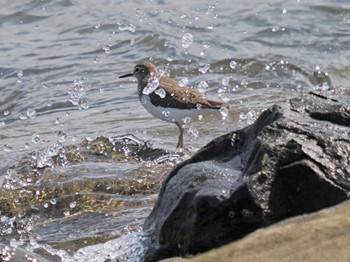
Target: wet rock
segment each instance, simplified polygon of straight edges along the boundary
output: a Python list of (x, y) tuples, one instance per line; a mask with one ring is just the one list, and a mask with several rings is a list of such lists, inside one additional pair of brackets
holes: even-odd
[(310, 92), (264, 111), (253, 125), (217, 138), (202, 149), (190, 159), (177, 166), (168, 176), (163, 185), (156, 205), (144, 225), (144, 230), (150, 233), (153, 243), (144, 261), (153, 261), (178, 255), (185, 256), (206, 251), (242, 237), (258, 228), (267, 226), (287, 218), (316, 211), (336, 204), (349, 198), (350, 178), (350, 90), (337, 88), (326, 91)]
[[(265, 261), (273, 262), (288, 261), (350, 261), (349, 244), (350, 246), (350, 235), (344, 232), (349, 232), (350, 228), (350, 201), (346, 201), (336, 206), (324, 209), (318, 212), (289, 219), (265, 229), (259, 230), (242, 239), (188, 260), (188, 259), (182, 261), (193, 262), (210, 262), (214, 261), (219, 262), (236, 261), (234, 262)], [(166, 261), (169, 262), (181, 261), (177, 259)]]

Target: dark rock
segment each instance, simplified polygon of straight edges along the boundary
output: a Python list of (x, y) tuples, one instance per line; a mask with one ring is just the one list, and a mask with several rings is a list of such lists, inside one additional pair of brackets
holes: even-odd
[(202, 149), (190, 159), (177, 166), (168, 176), (163, 185), (157, 202), (152, 212), (145, 222), (144, 230), (149, 232), (153, 243), (145, 259), (147, 261), (156, 261), (160, 259), (179, 255), (184, 256), (202, 252), (240, 238), (257, 229), (300, 214), (310, 213), (335, 204), (349, 198), (350, 188), (350, 90), (338, 88), (326, 91), (304, 94), (287, 102), (264, 111), (253, 125), (217, 138)]

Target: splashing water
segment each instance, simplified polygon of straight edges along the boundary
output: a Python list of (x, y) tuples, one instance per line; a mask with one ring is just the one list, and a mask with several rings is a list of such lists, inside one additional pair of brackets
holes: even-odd
[(252, 110), (248, 112), (247, 115), (247, 124), (249, 124), (249, 125), (254, 123), (257, 118), (257, 112), (254, 110)]
[(68, 88), (68, 90), (67, 91), (70, 96), (70, 98), (69, 100), (73, 105), (78, 106), (79, 111), (80, 110), (89, 108), (89, 104), (87, 99), (83, 99), (82, 97), (84, 96), (86, 92), (84, 84), (84, 82), (81, 78), (80, 80), (75, 80), (74, 83), (73, 87)]
[(84, 109), (88, 109), (89, 107), (89, 103), (87, 99), (80, 99), (78, 103), (78, 109), (80, 110)]
[(132, 24), (127, 24), (120, 22), (118, 22), (118, 29), (121, 31), (128, 31), (134, 33), (136, 30), (136, 26)]
[(157, 94), (160, 98), (165, 98), (166, 94), (165, 90), (162, 88), (158, 88), (160, 89), (157, 89), (154, 91), (156, 95)]
[(22, 70), (20, 70), (17, 72), (17, 76), (18, 80), (17, 78), (17, 83), (22, 83), (23, 82), (22, 78), (24, 74)]
[(183, 87), (187, 85), (189, 81), (187, 77), (183, 77), (183, 78), (179, 80), (178, 85), (181, 87)]
[(148, 81), (148, 82), (147, 86), (143, 89), (142, 93), (146, 95), (147, 95), (153, 92), (157, 89), (159, 85), (160, 79), (161, 76), (151, 76)]
[(240, 119), (240, 121), (246, 121), (248, 125), (250, 125), (254, 123), (258, 116), (257, 112), (253, 110), (250, 110), (247, 114), (241, 113), (239, 117)]
[(232, 60), (229, 65), (230, 65), (230, 67), (231, 69), (235, 69), (237, 65), (237, 62), (233, 60)]
[(33, 134), (32, 137), (32, 142), (35, 143), (39, 143), (41, 140), (40, 136), (37, 134)]
[(227, 86), (228, 85), (230, 81), (230, 77), (226, 77), (224, 78), (223, 78), (221, 82), (223, 84), (221, 85)]
[(223, 108), (219, 108), (221, 109), (219, 110), (221, 115), (222, 115), (222, 120), (225, 120), (228, 114), (228, 109), (225, 107), (221, 107)]
[(36, 117), (36, 110), (33, 108), (28, 108), (26, 112), (27, 117), (30, 119), (32, 119)]
[(206, 81), (202, 81), (198, 84), (197, 89), (200, 93), (205, 93), (207, 90), (209, 86)]
[(68, 89), (67, 91), (70, 96), (70, 100), (68, 101), (72, 102), (73, 105), (77, 105), (79, 101), (79, 98), (85, 95), (85, 88), (83, 85), (83, 81), (79, 80), (75, 80), (74, 82), (74, 86), (69, 88)]
[(193, 35), (189, 33), (185, 33), (182, 38), (181, 43), (182, 47), (186, 49), (190, 47), (192, 45), (193, 41)]
[(70, 262), (101, 261), (122, 261), (139, 262), (144, 254), (146, 250), (149, 240), (143, 233), (130, 233), (132, 234), (125, 235), (118, 239), (112, 240), (102, 244), (99, 244), (82, 248), (75, 253), (71, 260), (66, 260)]
[(11, 152), (12, 150), (12, 146), (8, 145), (9, 144), (4, 144), (3, 149), (5, 152)]
[(111, 49), (110, 47), (112, 46), (108, 45), (104, 45), (102, 48), (106, 54), (109, 54)]
[(199, 131), (195, 128), (192, 126), (191, 126), (188, 131), (194, 138), (199, 138)]
[(191, 126), (191, 125), (193, 121), (191, 117), (188, 116), (182, 119), (182, 120), (184, 124), (184, 128), (185, 126), (186, 128)]
[(207, 72), (210, 68), (210, 64), (206, 64), (202, 67), (198, 68), (198, 71), (202, 73), (202, 74), (206, 74)]

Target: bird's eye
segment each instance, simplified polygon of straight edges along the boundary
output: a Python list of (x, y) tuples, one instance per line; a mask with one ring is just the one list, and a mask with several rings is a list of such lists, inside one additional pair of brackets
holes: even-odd
[(134, 72), (135, 70), (135, 74), (136, 73), (140, 71), (140, 69), (139, 68), (135, 68)]

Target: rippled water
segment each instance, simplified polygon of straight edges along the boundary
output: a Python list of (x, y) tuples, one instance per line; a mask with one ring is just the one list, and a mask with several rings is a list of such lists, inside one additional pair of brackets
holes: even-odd
[[(190, 154), (217, 136), (235, 128), (239, 128), (254, 120), (262, 110), (275, 103), (301, 92), (317, 88), (328, 88), (332, 85), (347, 86), (350, 72), (350, 3), (346, 0), (328, 0), (308, 1), (304, 0), (204, 1), (84, 1), (72, 0), (52, 1), (3, 1), (0, 13), (1, 52), (0, 75), (0, 171), (0, 181), (2, 185), (6, 176), (11, 177), (10, 167), (37, 150), (56, 144), (64, 145), (75, 144), (86, 138), (90, 140), (98, 136), (133, 134), (157, 147), (173, 151), (177, 141), (177, 126), (152, 118), (140, 104), (137, 97), (135, 79), (117, 79), (120, 75), (131, 72), (135, 64), (143, 60), (151, 60), (172, 77), (204, 92), (209, 97), (222, 99), (243, 112), (240, 117), (230, 116), (223, 122), (220, 113), (192, 124), (185, 136), (186, 153)], [(71, 232), (81, 230), (86, 237), (78, 243), (77, 247), (106, 241), (108, 232), (116, 232), (115, 239), (124, 233), (117, 230), (130, 224), (130, 232), (138, 231), (152, 206), (155, 194), (145, 195), (148, 204), (139, 206), (136, 217), (127, 214), (125, 222), (118, 216), (111, 220), (86, 213), (82, 210), (82, 215), (58, 233), (56, 221), (40, 220), (45, 225), (34, 235), (32, 241), (52, 245), (58, 250), (70, 252), (63, 240)], [(112, 168), (104, 166), (98, 169), (97, 174), (104, 168), (113, 174), (113, 169), (124, 174), (129, 168), (137, 170), (148, 164), (141, 161), (128, 166), (117, 161)], [(94, 163), (84, 171), (92, 176)], [(112, 212), (119, 212), (116, 204)], [(80, 239), (74, 233), (72, 238)], [(3, 233), (6, 239), (12, 238)], [(76, 201), (71, 197), (69, 203)]]

